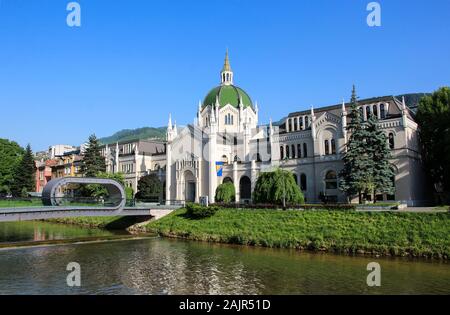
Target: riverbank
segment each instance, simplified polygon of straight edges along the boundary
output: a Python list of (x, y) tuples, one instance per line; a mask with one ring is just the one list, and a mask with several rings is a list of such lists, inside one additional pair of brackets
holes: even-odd
[(139, 217), (127, 216), (123, 217), (117, 216), (112, 217), (73, 217), (53, 219), (45, 220), (47, 222), (62, 224), (79, 226), (91, 228), (96, 228), (110, 230), (127, 230), (132, 226), (141, 222), (143, 222), (149, 219), (149, 217)]
[(220, 210), (212, 217), (200, 220), (194, 220), (186, 216), (186, 210), (181, 209), (157, 221), (149, 223), (145, 228), (147, 232), (153, 232), (165, 237), (173, 237), (201, 241), (278, 248), (283, 248), (351, 254), (390, 256), (404, 256), (434, 258), (448, 260), (450, 251), (450, 213), (416, 213), (370, 212), (308, 211), (239, 210), (225, 209)]

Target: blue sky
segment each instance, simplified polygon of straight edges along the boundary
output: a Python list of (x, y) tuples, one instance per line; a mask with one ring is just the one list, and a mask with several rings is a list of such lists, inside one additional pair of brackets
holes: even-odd
[(126, 0), (80, 0), (83, 24), (79, 29), (66, 26), (66, 6), (69, 0), (0, 0), (0, 137), (12, 139), (24, 145), (30, 142), (34, 150), (41, 150), (52, 144), (61, 143), (79, 145), (92, 133), (107, 136), (121, 129), (148, 126), (166, 126), (169, 112), (180, 125), (190, 123), (195, 116), (198, 103), (212, 87), (218, 84), (225, 51), (228, 46), (236, 84), (246, 90), (260, 107), (260, 119), (263, 124), (272, 117), (275, 121), (293, 111), (339, 103), (344, 98), (349, 99), (352, 83), (356, 84), (360, 98), (414, 92), (428, 92), (450, 83), (450, 0), (416, 1), (395, 0), (379, 1), (382, 8), (382, 27), (370, 29), (366, 23), (368, 1), (350, 0), (333, 1), (327, 0), (292, 1), (234, 0)]

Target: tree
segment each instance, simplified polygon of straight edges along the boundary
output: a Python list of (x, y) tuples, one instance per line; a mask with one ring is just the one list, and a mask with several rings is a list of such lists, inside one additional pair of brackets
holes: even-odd
[(443, 87), (436, 91), (430, 96), (426, 96), (421, 99), (418, 107), (417, 118), (420, 128), (420, 139), (422, 147), (422, 155), (429, 175), (437, 191), (442, 190), (449, 195), (450, 189), (450, 87)]
[(35, 190), (36, 172), (36, 167), (31, 146), (27, 145), (25, 152), (20, 161), (15, 171), (14, 180), (11, 189), (13, 196), (18, 197), (26, 197), (27, 193)]
[(340, 174), (339, 188), (350, 198), (358, 194), (360, 204), (362, 202), (362, 193), (365, 191), (374, 187), (374, 180), (370, 175), (370, 168), (372, 167), (367, 152), (366, 142), (367, 138), (367, 133), (363, 125), (361, 114), (358, 108), (358, 98), (357, 98), (355, 86), (353, 86), (351, 101), (351, 108), (349, 116), (348, 115), (349, 121), (347, 127), (347, 131), (351, 134), (346, 145), (346, 151), (343, 157), (344, 167)]
[(106, 171), (106, 167), (105, 158), (101, 155), (99, 142), (95, 135), (91, 135), (85, 150), (83, 159), (81, 167), (81, 173), (86, 177), (95, 177), (99, 173), (103, 173)]
[(228, 182), (222, 184), (217, 187), (216, 192), (215, 198), (216, 202), (230, 203), (235, 201), (235, 194), (236, 196), (235, 188), (233, 183)]
[(256, 183), (253, 196), (255, 203), (269, 203), (283, 205), (283, 209), (288, 204), (300, 204), (304, 203), (304, 197), (298, 186), (292, 173), (288, 171), (278, 169), (274, 171), (262, 173), (259, 177)]
[[(104, 186), (96, 184), (88, 184), (90, 185), (86, 185), (84, 191), (82, 188), (82, 193), (85, 197), (102, 198), (107, 198), (109, 195), (107, 190)], [(124, 187), (125, 187), (125, 183), (124, 176), (122, 173), (116, 173), (112, 174), (104, 172), (100, 172), (95, 175), (96, 178), (109, 179), (117, 181), (120, 184)]]
[(24, 153), (24, 149), (19, 146), (16, 142), (10, 141), (6, 139), (0, 139), (0, 194), (9, 194), (13, 185), (15, 173), (21, 160)]
[(395, 193), (395, 188), (392, 180), (395, 176), (395, 173), (390, 162), (389, 162), (392, 157), (388, 144), (388, 140), (384, 132), (380, 130), (377, 123), (378, 121), (372, 113), (367, 122), (366, 127), (367, 139), (366, 144), (368, 157), (372, 167), (367, 170), (370, 170), (371, 186), (369, 187), (367, 192), (372, 196), (372, 200), (376, 201), (375, 194), (389, 194), (391, 195)]
[(143, 200), (148, 200), (159, 199), (163, 189), (162, 184), (157, 174), (152, 173), (141, 178), (138, 183), (136, 198)]

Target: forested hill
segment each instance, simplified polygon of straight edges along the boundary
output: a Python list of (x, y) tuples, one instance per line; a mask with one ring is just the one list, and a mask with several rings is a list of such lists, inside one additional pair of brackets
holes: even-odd
[(127, 129), (119, 131), (112, 135), (112, 136), (101, 138), (100, 141), (103, 144), (112, 144), (118, 142), (131, 140), (144, 139), (148, 139), (165, 140), (167, 127), (161, 127), (157, 128), (151, 127), (142, 127), (144, 128), (132, 129)]

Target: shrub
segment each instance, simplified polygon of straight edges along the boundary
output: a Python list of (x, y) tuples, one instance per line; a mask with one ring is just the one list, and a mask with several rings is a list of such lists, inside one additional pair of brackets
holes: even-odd
[(234, 185), (235, 184), (227, 182), (229, 183), (224, 183), (218, 186), (216, 190), (215, 201), (221, 203), (230, 203), (235, 201), (235, 196), (236, 194)]
[(186, 206), (186, 212), (187, 216), (193, 219), (201, 219), (210, 217), (214, 215), (219, 209), (219, 207), (215, 206), (211, 206), (207, 207), (192, 203), (188, 203)]

